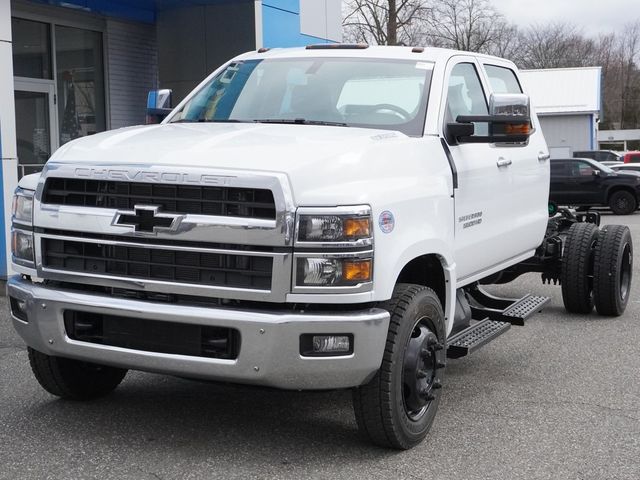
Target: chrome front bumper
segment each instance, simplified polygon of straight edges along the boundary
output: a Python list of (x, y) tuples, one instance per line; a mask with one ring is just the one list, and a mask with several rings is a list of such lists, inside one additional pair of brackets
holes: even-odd
[[(124, 368), (195, 378), (268, 386), (289, 389), (324, 389), (353, 387), (367, 382), (380, 367), (385, 345), (389, 321), (388, 311), (374, 308), (336, 313), (244, 310), (215, 307), (188, 306), (124, 299), (46, 287), (15, 276), (7, 282), (8, 295), (26, 303), (27, 323), (12, 315), (15, 329), (29, 346), (45, 354), (81, 360)], [(241, 346), (237, 359), (231, 360), (149, 352), (82, 342), (70, 339), (65, 332), (63, 314), (66, 309), (162, 321), (233, 328), (240, 332)], [(350, 355), (335, 357), (303, 357), (300, 353), (300, 335), (351, 333), (354, 337), (354, 351)]]

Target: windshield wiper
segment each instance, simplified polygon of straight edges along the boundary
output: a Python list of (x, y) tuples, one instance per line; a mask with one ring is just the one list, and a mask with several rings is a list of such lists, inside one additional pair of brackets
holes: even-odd
[(341, 122), (337, 122), (314, 120), (309, 120), (301, 118), (297, 118), (295, 119), (262, 119), (254, 120), (255, 123), (278, 124), (289, 124), (310, 125), (333, 126), (348, 127), (348, 124)]
[(249, 122), (241, 120), (233, 119), (182, 119), (174, 121), (169, 123), (247, 123)]

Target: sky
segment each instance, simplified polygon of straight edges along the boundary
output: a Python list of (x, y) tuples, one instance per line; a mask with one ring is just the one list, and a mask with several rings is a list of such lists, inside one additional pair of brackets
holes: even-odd
[(640, 0), (634, 0), (530, 0), (490, 0), (494, 6), (505, 16), (507, 20), (519, 26), (525, 27), (533, 23), (541, 24), (552, 21), (559, 21), (572, 23), (578, 26), (586, 35), (612, 32), (623, 27), (626, 22), (633, 20), (640, 20)]

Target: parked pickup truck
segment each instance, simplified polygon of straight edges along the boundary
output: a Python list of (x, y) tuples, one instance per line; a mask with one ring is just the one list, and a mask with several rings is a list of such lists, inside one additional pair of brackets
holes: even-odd
[(615, 170), (596, 161), (590, 159), (571, 158), (573, 159), (551, 159), (550, 202), (559, 205), (568, 205), (587, 209), (591, 207), (608, 206), (614, 214), (621, 215), (633, 214), (637, 209), (640, 196), (640, 173), (629, 170)]
[(541, 309), (548, 299), (532, 295), (508, 300), (489, 295), (481, 285), (509, 282), (524, 272), (540, 272), (544, 281), (561, 282), (564, 302), (570, 312), (621, 315), (629, 301), (633, 248), (628, 228), (619, 225), (598, 229), (598, 213), (575, 214), (564, 209), (549, 219), (549, 155), (539, 124), (512, 63), (499, 58), (441, 49), (355, 45), (321, 45), (299, 49), (261, 50), (236, 57), (205, 80), (158, 125), (127, 128), (75, 140), (56, 151), (41, 173), (23, 177), (15, 196), (13, 222), (13, 267), (19, 274), (7, 282), (13, 323), (27, 344), (33, 373), (47, 391), (62, 398), (86, 400), (107, 394), (119, 385), (128, 369), (297, 390), (352, 388), (356, 420), (363, 437), (382, 446), (405, 449), (420, 443), (433, 423), (441, 396), (447, 360), (467, 355)]

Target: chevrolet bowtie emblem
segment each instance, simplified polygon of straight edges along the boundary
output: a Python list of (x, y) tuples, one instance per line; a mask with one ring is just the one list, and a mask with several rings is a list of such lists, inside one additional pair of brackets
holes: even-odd
[(176, 230), (183, 215), (160, 213), (160, 207), (156, 206), (142, 206), (136, 205), (133, 211), (117, 211), (112, 224), (115, 225), (133, 227), (135, 232), (146, 233), (157, 233), (161, 231), (172, 231)]

